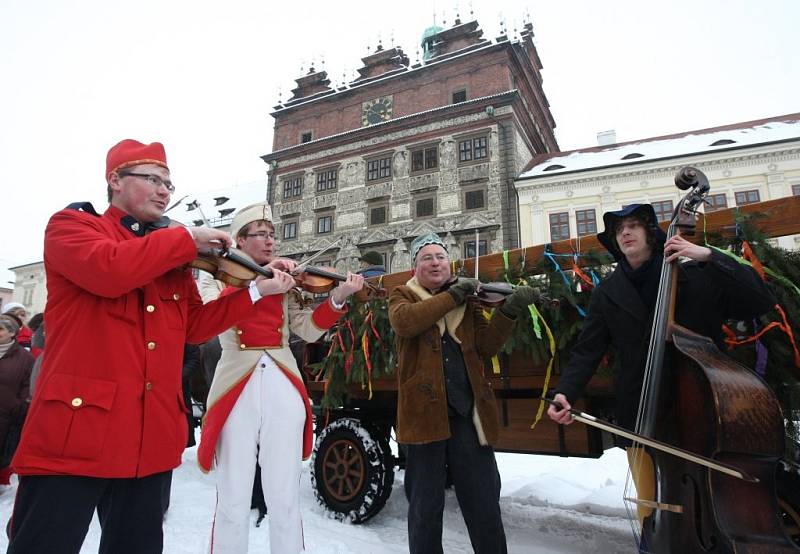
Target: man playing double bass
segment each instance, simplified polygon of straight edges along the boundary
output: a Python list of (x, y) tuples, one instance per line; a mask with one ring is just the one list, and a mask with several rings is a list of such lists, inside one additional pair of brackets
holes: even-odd
[[(714, 341), (718, 348), (725, 351), (722, 324), (727, 319), (748, 320), (766, 313), (776, 302), (755, 271), (712, 249), (694, 244), (677, 235), (668, 239), (658, 225), (654, 210), (650, 204), (632, 204), (621, 210), (607, 212), (603, 215), (605, 230), (597, 237), (617, 262), (617, 269), (593, 291), (582, 330), (556, 386), (554, 399), (562, 408), (551, 405), (547, 414), (559, 424), (571, 424), (572, 417), (568, 410), (580, 396), (610, 346), (619, 358), (619, 369), (615, 379), (615, 417), (618, 425), (634, 430), (648, 352), (649, 337), (658, 291), (662, 264), (665, 254), (669, 263), (683, 256), (691, 261), (679, 264), (676, 315), (677, 323)], [(639, 449), (628, 448), (628, 457), (637, 491), (641, 500), (655, 500), (655, 479), (652, 459)], [(641, 521), (653, 510), (640, 504), (637, 509)]]

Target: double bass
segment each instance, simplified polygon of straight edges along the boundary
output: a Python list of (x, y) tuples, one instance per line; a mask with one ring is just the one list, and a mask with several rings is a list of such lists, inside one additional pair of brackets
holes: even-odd
[[(759, 553), (800, 552), (799, 548), (786, 536), (781, 518), (776, 487), (776, 474), (785, 449), (784, 420), (777, 398), (761, 377), (722, 353), (711, 338), (695, 333), (674, 321), (678, 272), (677, 261), (668, 264), (666, 255), (662, 269), (636, 428), (638, 434), (668, 443), (743, 471), (754, 479), (742, 479), (645, 446), (633, 446), (652, 458), (655, 475), (655, 499), (639, 501), (654, 510), (642, 520), (638, 539), (640, 552), (669, 553)], [(668, 230), (668, 237), (678, 234), (692, 234), (696, 223), (697, 209), (709, 191), (708, 178), (695, 168), (684, 168), (676, 177), (676, 185), (687, 192), (676, 208)]]

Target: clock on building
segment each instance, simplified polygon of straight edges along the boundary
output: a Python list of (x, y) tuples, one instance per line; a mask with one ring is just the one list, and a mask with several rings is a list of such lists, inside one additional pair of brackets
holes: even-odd
[(362, 103), (362, 126), (370, 125), (389, 120), (392, 116), (393, 102), (392, 96), (388, 95), (371, 100)]

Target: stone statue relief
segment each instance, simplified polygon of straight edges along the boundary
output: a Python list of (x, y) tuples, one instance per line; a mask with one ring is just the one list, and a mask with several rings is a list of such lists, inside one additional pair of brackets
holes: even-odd
[(393, 178), (400, 178), (408, 176), (408, 167), (407, 158), (408, 154), (404, 149), (395, 153), (393, 157), (392, 165), (392, 174)]
[(449, 169), (455, 167), (456, 163), (455, 156), (455, 142), (452, 140), (444, 140), (441, 147), (440, 161), (440, 165), (442, 168)]
[(342, 237), (341, 245), (337, 257), (334, 261), (334, 266), (338, 273), (344, 274), (348, 271), (356, 271), (358, 267), (358, 259), (361, 255), (356, 244), (359, 239), (359, 234), (350, 234), (344, 233)]
[(405, 243), (402, 238), (397, 238), (393, 247), (393, 253), (391, 257), (390, 270), (392, 273), (411, 269), (412, 265), (411, 254), (409, 253)]
[(457, 241), (450, 231), (448, 232), (445, 237), (444, 241), (448, 251), (451, 261), (458, 261), (461, 259), (459, 246)]

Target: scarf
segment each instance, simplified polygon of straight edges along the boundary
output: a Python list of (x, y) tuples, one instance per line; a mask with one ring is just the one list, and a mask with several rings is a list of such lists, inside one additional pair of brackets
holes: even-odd
[(13, 345), (16, 342), (13, 340), (5, 344), (0, 344), (0, 358), (4, 357), (9, 350)]
[(659, 251), (653, 254), (650, 259), (634, 270), (624, 257), (620, 260), (619, 265), (627, 277), (638, 293), (649, 313), (652, 313), (657, 298), (662, 264), (663, 260), (663, 253)]
[[(456, 335), (456, 331), (463, 319), (467, 303), (463, 303), (447, 313), (444, 317), (439, 319), (436, 323), (439, 330), (440, 336), (444, 335), (445, 329), (456, 343), (460, 345), (462, 343)], [(422, 301), (433, 297), (433, 295), (419, 283), (416, 277), (412, 277), (405, 285), (414, 292)]]

